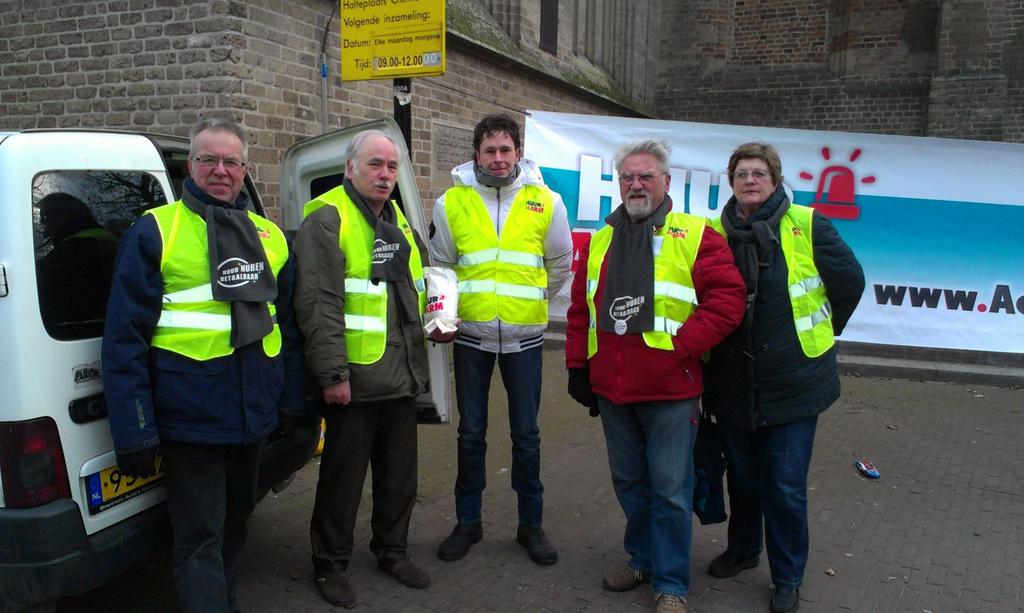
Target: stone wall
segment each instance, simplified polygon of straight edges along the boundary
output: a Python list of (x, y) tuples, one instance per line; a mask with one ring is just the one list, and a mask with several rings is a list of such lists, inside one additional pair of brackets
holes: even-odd
[(1024, 60), (1024, 3), (1020, 0), (809, 0), (665, 0), (662, 4), (663, 23), (657, 111), (662, 118), (748, 125), (1024, 142), (1022, 79)]
[[(211, 114), (230, 114), (240, 121), (249, 133), (251, 172), (271, 214), (279, 218), (280, 161), (286, 149), (300, 140), (321, 133), (320, 45), (333, 5), (331, 0), (215, 0), (199, 3), (182, 0), (106, 0), (70, 3), (54, 0), (0, 2), (0, 129), (73, 127), (139, 130), (183, 136), (198, 118)], [(473, 148), (465, 133), (488, 112), (507, 111), (522, 120), (527, 109), (606, 114), (619, 107), (535, 73), (519, 69), (449, 36), (446, 76), (413, 79), (412, 156), (422, 198), (428, 206), (449, 184), (450, 162), (469, 160)], [(336, 14), (327, 34), (329, 125), (331, 129), (393, 115), (392, 81), (342, 82), (339, 75), (339, 22)]]
[[(448, 33), (447, 75), (412, 80), (413, 162), (422, 197), (428, 204), (448, 186), (450, 165), (470, 158), (469, 130), (483, 114), (503, 109), (521, 119), (527, 109), (599, 114), (643, 114), (645, 104), (662, 118), (723, 123), (1024, 142), (1024, 0), (583, 0), (560, 3), (558, 54), (537, 51), (540, 0), (448, 0), (449, 11), (464, 12), (474, 24), (496, 14), (492, 31), (507, 32), (508, 41)], [(0, 129), (71, 127), (141, 130), (181, 135), (202, 115), (230, 113), (250, 131), (252, 173), (271, 212), (279, 216), (280, 159), (289, 145), (321, 132), (320, 46), (336, 0), (95, 0), (0, 0)], [(393, 114), (392, 81), (342, 82), (339, 77), (339, 22), (336, 14), (327, 30), (329, 130)], [(499, 49), (513, 45), (511, 60)]]

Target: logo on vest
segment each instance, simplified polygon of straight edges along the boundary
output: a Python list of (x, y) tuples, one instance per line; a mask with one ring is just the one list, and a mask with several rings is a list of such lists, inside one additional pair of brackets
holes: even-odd
[(400, 247), (398, 243), (386, 243), (381, 239), (375, 239), (371, 256), (372, 264), (382, 264), (391, 260), (399, 250)]
[(544, 205), (539, 201), (527, 200), (525, 205), (527, 209), (534, 212), (543, 213), (544, 211)]
[(792, 234), (797, 237), (802, 236), (802, 231), (799, 227), (793, 226), (792, 229)]
[(680, 239), (685, 239), (687, 234), (687, 228), (683, 227), (670, 226), (667, 230), (667, 233), (670, 237)]
[(258, 228), (257, 231), (258, 236), (262, 239), (267, 239), (271, 238), (271, 234), (266, 230), (262, 228)]
[(242, 286), (249, 283), (257, 283), (266, 266), (265, 262), (260, 262), (250, 263), (241, 258), (236, 257), (226, 259), (218, 265), (218, 270), (219, 276), (217, 280), (217, 284), (226, 288), (234, 288)]
[(610, 306), (609, 313), (614, 322), (614, 330), (616, 334), (623, 335), (627, 332), (627, 321), (639, 313), (641, 306), (645, 304), (646, 296), (631, 297), (633, 296), (623, 296), (615, 299)]

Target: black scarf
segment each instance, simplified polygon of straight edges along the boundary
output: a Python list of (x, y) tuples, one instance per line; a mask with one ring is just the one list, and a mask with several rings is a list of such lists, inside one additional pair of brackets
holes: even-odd
[(385, 203), (379, 218), (346, 176), (343, 183), (346, 194), (361, 212), (374, 231), (374, 240), (371, 261), (371, 280), (375, 285), (382, 281), (394, 283), (397, 289), (396, 296), (404, 322), (419, 320), (418, 298), (409, 270), (409, 261), (411, 254), (411, 247), (402, 230), (395, 225), (397, 219), (390, 201)]
[(667, 195), (661, 204), (645, 220), (635, 223), (631, 220), (624, 204), (620, 204), (604, 221), (614, 229), (609, 247), (602, 302), (598, 325), (601, 330), (618, 334), (637, 333), (652, 330), (654, 326), (654, 269), (653, 236), (657, 228), (664, 225), (667, 213), (672, 208), (671, 200)]
[(733, 252), (736, 264), (744, 279), (748, 291), (746, 316), (748, 325), (752, 322), (754, 301), (757, 295), (760, 270), (769, 266), (775, 250), (779, 244), (777, 233), (779, 222), (789, 208), (790, 203), (780, 182), (775, 191), (748, 220), (741, 220), (736, 209), (738, 205), (735, 196), (731, 197), (725, 206), (721, 215), (721, 220)]
[(240, 193), (234, 204), (222, 201), (206, 193), (187, 177), (181, 199), (187, 207), (206, 221), (207, 239), (212, 295), (215, 300), (231, 303), (232, 321), (230, 343), (232, 347), (241, 347), (260, 340), (272, 331), (273, 323), (267, 303), (277, 298), (277, 284), (256, 227), (245, 210), (248, 200), (246, 194)]

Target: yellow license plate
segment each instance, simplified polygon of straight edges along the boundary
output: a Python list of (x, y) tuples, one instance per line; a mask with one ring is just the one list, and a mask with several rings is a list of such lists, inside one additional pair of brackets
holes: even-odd
[(132, 477), (122, 474), (116, 465), (93, 474), (86, 478), (90, 513), (98, 513), (139, 495), (156, 487), (163, 478), (164, 470), (164, 464), (162, 455), (158, 453), (156, 461), (157, 474), (153, 476), (144, 478)]

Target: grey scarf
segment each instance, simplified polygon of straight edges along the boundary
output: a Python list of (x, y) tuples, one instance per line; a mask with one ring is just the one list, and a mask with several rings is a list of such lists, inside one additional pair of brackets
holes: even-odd
[(653, 238), (656, 228), (663, 226), (668, 212), (672, 206), (671, 199), (667, 196), (649, 217), (637, 223), (632, 222), (623, 203), (619, 205), (604, 221), (614, 229), (607, 259), (603, 296), (598, 325), (601, 330), (621, 335), (629, 333), (634, 334), (652, 330), (654, 326), (654, 267)]
[(395, 225), (397, 221), (394, 210), (390, 202), (385, 203), (379, 217), (375, 213), (363, 197), (346, 177), (343, 182), (345, 193), (361, 212), (374, 231), (374, 240), (371, 261), (371, 281), (376, 285), (381, 281), (394, 283), (397, 289), (396, 296), (405, 323), (419, 320), (418, 297), (409, 270), (409, 261), (411, 254), (411, 247), (402, 230)]
[(207, 228), (208, 258), (213, 299), (231, 303), (232, 322), (230, 340), (231, 347), (241, 347), (260, 340), (273, 330), (273, 323), (267, 303), (277, 298), (277, 284), (256, 227), (244, 208), (248, 198), (242, 193), (234, 204), (221, 201), (204, 192), (188, 178), (182, 194), (182, 201), (190, 210), (204, 218)]
[(507, 187), (513, 183), (519, 175), (521, 171), (518, 162), (507, 176), (501, 177), (490, 174), (486, 169), (478, 164), (474, 164), (474, 170), (477, 182), (482, 185), (498, 189)]
[(747, 324), (752, 323), (754, 302), (757, 295), (760, 270), (769, 267), (775, 250), (780, 243), (776, 233), (780, 220), (789, 208), (790, 203), (781, 183), (774, 192), (748, 220), (741, 220), (736, 211), (737, 203), (735, 197), (730, 198), (723, 210), (721, 220), (734, 256), (735, 262), (744, 279), (747, 289)]

